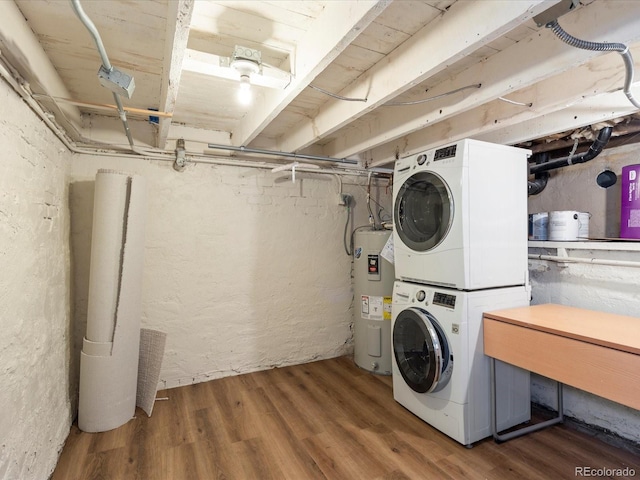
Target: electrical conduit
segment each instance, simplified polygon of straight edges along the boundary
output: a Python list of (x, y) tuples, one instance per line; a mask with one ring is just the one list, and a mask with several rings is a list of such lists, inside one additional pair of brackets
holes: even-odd
[(630, 90), (634, 75), (634, 65), (632, 57), (628, 47), (624, 44), (620, 43), (601, 43), (582, 40), (572, 36), (563, 29), (558, 23), (556, 19), (546, 24), (546, 27), (552, 29), (553, 33), (561, 40), (571, 46), (576, 48), (594, 51), (616, 51), (622, 56), (625, 66), (626, 73), (625, 82), (623, 90), (626, 96), (629, 100), (636, 108), (640, 109), (640, 103), (634, 97)]
[[(111, 72), (113, 68), (108, 58), (103, 42), (97, 29), (91, 19), (87, 16), (82, 7), (79, 0), (70, 0), (74, 11), (80, 20), (85, 26), (93, 38), (105, 69)], [(126, 114), (121, 101), (119, 95), (114, 92), (112, 92), (123, 127), (131, 148), (135, 151), (135, 147), (128, 123)]]

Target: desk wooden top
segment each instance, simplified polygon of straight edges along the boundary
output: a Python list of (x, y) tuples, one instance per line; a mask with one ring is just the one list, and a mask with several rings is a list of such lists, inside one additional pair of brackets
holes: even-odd
[(555, 304), (539, 305), (485, 312), (484, 318), (500, 321), (528, 328), (578, 340), (610, 348), (640, 355), (640, 318), (601, 312)]

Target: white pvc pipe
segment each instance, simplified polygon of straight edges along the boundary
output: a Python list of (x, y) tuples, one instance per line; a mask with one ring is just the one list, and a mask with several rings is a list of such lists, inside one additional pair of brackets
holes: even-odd
[(273, 173), (281, 172), (287, 170), (295, 168), (295, 167), (300, 164), (297, 162), (293, 162), (288, 164), (272, 168), (271, 171)]
[(627, 267), (640, 268), (640, 262), (634, 261), (611, 260), (605, 259), (570, 257), (548, 255), (536, 254), (529, 254), (527, 258), (531, 259), (551, 261), (559, 263), (576, 263), (600, 265), (611, 266)]

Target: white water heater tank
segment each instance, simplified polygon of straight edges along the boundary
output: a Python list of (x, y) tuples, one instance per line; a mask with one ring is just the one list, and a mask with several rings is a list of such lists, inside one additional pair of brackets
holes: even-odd
[(394, 266), (381, 256), (381, 252), (392, 232), (388, 230), (377, 230), (370, 229), (357, 231), (354, 235), (354, 360), (359, 367), (377, 374), (391, 375), (392, 366), (391, 359), (391, 302), (394, 280)]

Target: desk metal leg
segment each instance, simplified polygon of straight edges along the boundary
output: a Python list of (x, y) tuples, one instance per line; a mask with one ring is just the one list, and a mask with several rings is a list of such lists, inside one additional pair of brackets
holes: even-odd
[(493, 437), (498, 443), (507, 441), (514, 438), (536, 431), (540, 430), (549, 426), (563, 422), (563, 394), (562, 383), (557, 382), (557, 401), (558, 413), (557, 417), (536, 424), (521, 428), (511, 432), (503, 434), (499, 433), (497, 427), (496, 390), (495, 358), (490, 357), (490, 387), (491, 399), (491, 428)]

